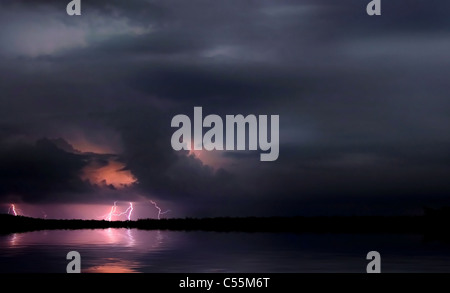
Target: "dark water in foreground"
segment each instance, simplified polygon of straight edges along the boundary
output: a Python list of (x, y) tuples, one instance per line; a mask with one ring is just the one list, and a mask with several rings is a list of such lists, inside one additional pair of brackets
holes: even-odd
[(54, 272), (65, 273), (67, 264), (66, 255), (69, 251), (76, 250), (81, 254), (82, 272), (156, 272), (160, 273), (173, 272), (181, 273), (202, 272), (234, 272), (238, 273), (251, 272), (365, 272), (367, 263), (366, 256), (368, 251), (375, 250), (381, 253), (382, 272), (450, 272), (450, 245), (437, 242), (424, 242), (422, 235), (390, 235), (370, 234), (366, 235), (336, 234), (243, 233), (188, 232), (168, 231), (150, 231), (131, 229), (111, 229), (89, 230), (57, 230), (20, 233), (0, 236), (0, 272)]

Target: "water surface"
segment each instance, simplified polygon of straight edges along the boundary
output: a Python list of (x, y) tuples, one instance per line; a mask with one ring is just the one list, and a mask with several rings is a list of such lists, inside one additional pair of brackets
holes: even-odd
[(65, 273), (68, 262), (66, 255), (69, 251), (76, 250), (81, 254), (82, 272), (156, 272), (160, 273), (175, 272), (183, 273), (198, 272), (234, 272), (239, 273), (290, 272), (359, 272), (364, 273), (368, 262), (365, 258), (368, 251), (375, 250), (380, 252), (382, 259), (382, 272), (450, 272), (450, 245), (438, 242), (424, 242), (422, 235), (393, 235), (371, 234), (364, 235), (348, 234), (302, 234), (280, 233), (238, 233), (190, 232), (126, 229), (111, 229), (75, 230), (54, 230), (12, 234), (0, 236), (0, 272), (54, 272)]

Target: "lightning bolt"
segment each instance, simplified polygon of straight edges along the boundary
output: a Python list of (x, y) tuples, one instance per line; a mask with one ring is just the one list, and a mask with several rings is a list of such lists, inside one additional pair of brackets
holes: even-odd
[(16, 216), (18, 215), (17, 211), (16, 211), (14, 203), (13, 205), (12, 203), (8, 210), (8, 213), (9, 215), (11, 211), (13, 215)]
[(109, 214), (107, 214), (106, 220), (110, 221), (112, 220), (112, 216), (113, 216), (117, 208), (116, 203), (118, 202), (116, 201), (115, 200), (113, 207), (112, 205), (111, 210)]
[(130, 206), (123, 212), (118, 214), (112, 214), (115, 216), (120, 216), (128, 214), (127, 217), (130, 222), (132, 213), (133, 209), (133, 205), (132, 202), (129, 202)]
[(158, 219), (160, 219), (160, 216), (169, 212), (171, 211), (169, 210), (162, 212), (162, 210), (157, 204), (157, 203), (152, 200), (149, 201), (155, 206), (155, 207), (158, 211)]
[(131, 219), (131, 215), (133, 210), (133, 205), (131, 201), (130, 204), (129, 210), (130, 208), (128, 216), (128, 221), (132, 220)]

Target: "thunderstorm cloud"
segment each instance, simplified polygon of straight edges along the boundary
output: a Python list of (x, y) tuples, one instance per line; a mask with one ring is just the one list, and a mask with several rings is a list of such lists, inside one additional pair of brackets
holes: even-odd
[[(172, 203), (172, 209), (182, 208), (185, 216), (251, 215), (364, 214), (417, 213), (424, 205), (450, 205), (450, 155), (450, 101), (449, 97), (450, 3), (443, 1), (383, 1), (382, 17), (369, 17), (364, 10), (368, 1), (354, 0), (337, 1), (327, 0), (249, 1), (157, 0), (153, 1), (83, 0), (82, 16), (69, 17), (65, 12), (67, 1), (8, 1), (0, 3), (0, 201), (35, 203), (110, 203), (116, 200), (156, 199)], [(280, 115), (280, 156), (275, 162), (260, 162), (259, 152), (243, 151), (202, 152), (174, 151), (170, 143), (172, 133), (171, 118), (178, 114), (192, 115), (195, 106), (203, 107), (204, 115)]]

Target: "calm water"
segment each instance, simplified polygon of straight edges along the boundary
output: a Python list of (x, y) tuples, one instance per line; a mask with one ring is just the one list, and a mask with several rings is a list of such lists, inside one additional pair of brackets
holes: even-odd
[(375, 250), (380, 251), (382, 262), (382, 272), (450, 272), (450, 245), (437, 242), (424, 242), (421, 235), (339, 235), (247, 233), (182, 232), (166, 231), (147, 231), (132, 229), (99, 229), (95, 230), (69, 230), (41, 231), (0, 236), (0, 272), (56, 272), (65, 273), (67, 263), (66, 254), (73, 249), (81, 253), (82, 272), (220, 272), (364, 272), (368, 262), (365, 258), (368, 251)]

